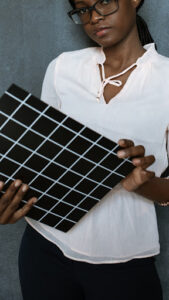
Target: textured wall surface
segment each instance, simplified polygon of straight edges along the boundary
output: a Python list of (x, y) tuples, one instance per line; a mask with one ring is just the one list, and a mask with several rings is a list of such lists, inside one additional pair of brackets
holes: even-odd
[[(44, 74), (48, 63), (59, 54), (64, 51), (79, 49), (92, 45), (91, 41), (87, 38), (82, 29), (73, 24), (67, 17), (66, 12), (70, 8), (67, 0), (0, 0), (0, 95), (13, 82), (23, 87), (37, 96), (40, 96), (41, 86)], [(22, 300), (19, 283), (17, 263), (19, 245), (25, 226), (25, 221), (21, 220), (15, 225), (0, 226), (0, 300)], [(169, 32), (168, 20), (169, 14), (169, 2), (166, 0), (145, 0), (145, 4), (140, 13), (144, 17), (157, 44), (159, 52), (164, 55), (169, 56), (169, 42), (168, 44)], [(156, 264), (161, 280), (164, 293), (164, 300), (169, 300), (169, 208), (156, 207), (157, 213), (161, 247), (161, 252), (157, 259)]]

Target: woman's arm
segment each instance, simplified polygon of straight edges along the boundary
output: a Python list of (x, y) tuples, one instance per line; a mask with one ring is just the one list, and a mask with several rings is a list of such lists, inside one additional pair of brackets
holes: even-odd
[(124, 139), (118, 142), (120, 146), (125, 149), (117, 152), (118, 157), (122, 158), (131, 157), (138, 157), (131, 160), (136, 167), (128, 176), (121, 181), (122, 186), (129, 191), (134, 192), (147, 198), (161, 205), (161, 204), (165, 203), (164, 205), (169, 204), (169, 179), (155, 177), (155, 173), (145, 169), (154, 163), (155, 159), (153, 155), (148, 156), (144, 156), (145, 154), (145, 148), (141, 145), (135, 147), (133, 141)]
[(137, 189), (134, 192), (145, 197), (151, 200), (160, 204), (164, 203), (169, 205), (169, 179), (167, 179), (155, 177), (155, 178), (152, 179), (145, 183)]

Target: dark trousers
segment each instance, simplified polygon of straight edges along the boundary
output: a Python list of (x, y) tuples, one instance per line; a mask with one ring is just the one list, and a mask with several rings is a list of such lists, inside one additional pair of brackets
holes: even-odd
[(19, 264), (19, 271), (21, 287), (24, 300), (152, 300), (163, 300), (160, 280), (155, 265), (155, 257), (136, 259), (131, 260), (125, 263), (95, 264), (76, 261), (65, 257), (60, 249), (54, 244), (46, 239), (37, 232), (29, 225), (27, 225), (21, 241), (18, 260)]

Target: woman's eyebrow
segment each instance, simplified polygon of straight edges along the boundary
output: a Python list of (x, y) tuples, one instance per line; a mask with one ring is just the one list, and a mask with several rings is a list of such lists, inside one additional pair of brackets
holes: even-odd
[(83, 4), (87, 4), (83, 1), (75, 1), (75, 3), (74, 1), (75, 5), (82, 3)]

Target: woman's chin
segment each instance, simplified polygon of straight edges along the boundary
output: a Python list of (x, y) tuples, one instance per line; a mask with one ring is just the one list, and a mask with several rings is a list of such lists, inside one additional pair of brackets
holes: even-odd
[(117, 41), (112, 40), (114, 41), (110, 40), (112, 41), (108, 40), (102, 41), (104, 40), (100, 41), (102, 40), (98, 41), (95, 41), (96, 43), (104, 48), (107, 48), (112, 47), (116, 45), (117, 45), (118, 41)]
[(111, 37), (106, 36), (108, 37), (96, 38), (98, 39), (91, 37), (91, 39), (99, 45), (105, 48), (112, 47), (118, 44), (116, 43), (119, 43), (119, 38), (116, 38), (114, 35), (113, 39), (111, 35)]

